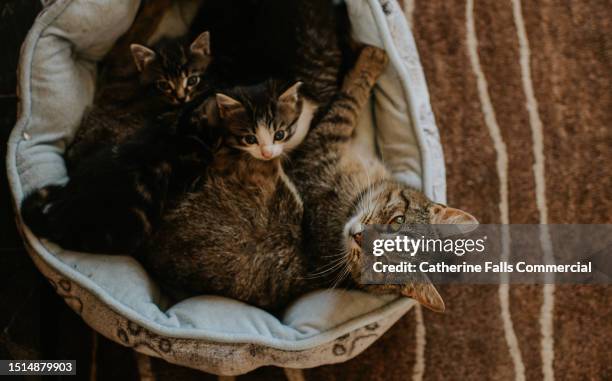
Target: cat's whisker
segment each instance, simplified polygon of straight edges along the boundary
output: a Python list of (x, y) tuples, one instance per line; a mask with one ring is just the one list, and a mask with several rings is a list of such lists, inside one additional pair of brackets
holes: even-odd
[(347, 259), (343, 271), (337, 276), (331, 287), (332, 289), (336, 289), (340, 284), (346, 277), (350, 272), (350, 267)]
[(342, 267), (343, 263), (345, 259), (346, 258), (342, 257), (330, 262), (329, 266), (318, 272), (312, 273), (308, 275), (307, 275), (306, 279), (310, 279), (324, 276)]

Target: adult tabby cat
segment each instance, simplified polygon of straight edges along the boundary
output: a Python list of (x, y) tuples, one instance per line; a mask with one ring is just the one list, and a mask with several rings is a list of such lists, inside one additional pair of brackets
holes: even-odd
[[(477, 220), (466, 212), (432, 202), (421, 193), (395, 180), (379, 159), (359, 151), (351, 142), (359, 113), (368, 100), (368, 95), (376, 77), (384, 68), (386, 61), (383, 51), (366, 46), (359, 59), (356, 69), (348, 74), (341, 94), (318, 124), (312, 128), (305, 140), (291, 156), (287, 173), (295, 184), (304, 204), (303, 240), (305, 252), (310, 253), (308, 273), (315, 275), (308, 287), (337, 285), (360, 288), (372, 293), (395, 293), (411, 297), (432, 310), (444, 311), (444, 303), (436, 289), (423, 274), (415, 274), (413, 282), (403, 285), (360, 285), (361, 244), (363, 227), (368, 224), (477, 224)], [(330, 260), (329, 255), (335, 255), (336, 261)]]

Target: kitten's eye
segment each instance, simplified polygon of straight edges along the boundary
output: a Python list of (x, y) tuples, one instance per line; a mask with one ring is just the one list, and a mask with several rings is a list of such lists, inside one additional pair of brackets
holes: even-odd
[(281, 140), (285, 137), (285, 132), (283, 131), (277, 131), (274, 136), (274, 141)]
[(194, 86), (198, 84), (200, 80), (200, 77), (195, 75), (188, 77), (187, 81), (187, 85), (190, 86)]
[(156, 86), (162, 91), (166, 92), (171, 90), (171, 86), (170, 85), (167, 81), (163, 80), (159, 80), (156, 82)]
[(250, 145), (255, 144), (257, 143), (257, 139), (255, 135), (248, 135), (244, 137), (244, 141), (248, 144)]

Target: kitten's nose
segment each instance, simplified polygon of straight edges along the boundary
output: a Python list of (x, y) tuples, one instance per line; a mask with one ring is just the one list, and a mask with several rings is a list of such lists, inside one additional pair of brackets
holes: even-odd
[(261, 148), (261, 153), (264, 158), (269, 159), (273, 157), (274, 155), (274, 154), (273, 150), (265, 146)]

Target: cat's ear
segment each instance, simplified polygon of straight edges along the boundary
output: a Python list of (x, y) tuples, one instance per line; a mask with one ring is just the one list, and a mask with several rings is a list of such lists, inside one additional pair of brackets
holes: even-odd
[(476, 229), (479, 222), (474, 216), (464, 211), (441, 204), (434, 204), (430, 209), (430, 224), (450, 224), (454, 225), (464, 234), (472, 231)]
[(210, 43), (210, 35), (208, 31), (207, 31), (200, 34), (193, 42), (190, 46), (190, 50), (192, 54), (202, 56), (211, 56)]
[(299, 98), (299, 90), (303, 84), (300, 80), (286, 90), (280, 95), (278, 99), (279, 103), (283, 103), (294, 104), (298, 102)]
[(138, 44), (131, 44), (130, 47), (134, 60), (137, 67), (138, 71), (142, 72), (146, 67), (149, 64), (155, 59), (156, 53), (152, 50), (142, 45)]
[(226, 117), (231, 112), (243, 107), (242, 103), (235, 99), (231, 97), (221, 93), (216, 93), (216, 100), (219, 116), (222, 118)]
[(436, 312), (445, 312), (445, 305), (441, 296), (433, 284), (425, 277), (422, 282), (416, 283), (411, 283), (403, 286), (401, 290), (401, 294), (414, 299), (422, 305)]

